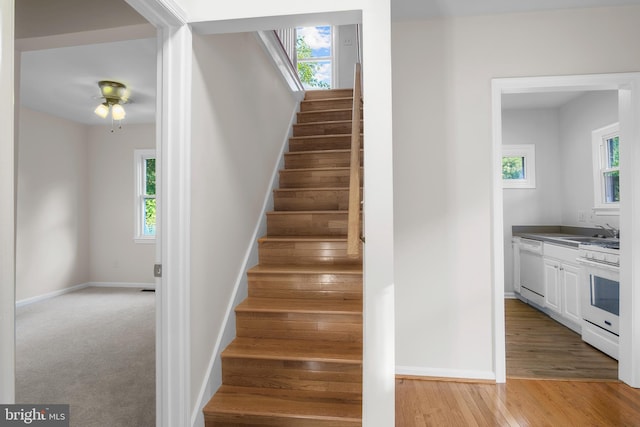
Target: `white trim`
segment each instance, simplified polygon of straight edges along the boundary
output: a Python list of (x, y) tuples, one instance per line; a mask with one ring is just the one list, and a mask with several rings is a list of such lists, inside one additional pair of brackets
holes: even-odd
[(144, 282), (89, 282), (85, 285), (92, 287), (113, 288), (132, 288), (134, 289), (138, 288), (145, 289), (149, 289), (156, 290), (156, 284), (152, 282), (148, 283)]
[(161, 333), (157, 335), (156, 345), (158, 354), (157, 409), (157, 426), (164, 427), (189, 425), (191, 411), (190, 322), (190, 228), (191, 206), (190, 164), (191, 146), (190, 126), (191, 100), (192, 35), (189, 26), (165, 28), (161, 31), (162, 55), (162, 77), (159, 82), (158, 101), (161, 106), (157, 123), (161, 130), (159, 143), (161, 178), (160, 200), (161, 236), (160, 247), (163, 269), (162, 284), (156, 292), (158, 320)]
[(605, 152), (604, 141), (610, 137), (619, 136), (620, 131), (618, 122), (612, 124), (592, 131), (592, 152), (594, 196), (594, 206), (592, 209), (595, 215), (619, 215), (620, 206), (620, 202), (610, 203), (604, 202), (604, 193), (603, 168), (603, 159)]
[(91, 285), (88, 283), (85, 283), (61, 289), (44, 294), (15, 301), (15, 307), (17, 308), (21, 307), (46, 300), (62, 295), (89, 287)]
[(496, 378), (493, 372), (487, 371), (464, 370), (452, 369), (430, 368), (404, 366), (396, 366), (396, 375), (419, 376), (423, 377), (444, 378), (452, 378), (478, 380), (495, 380)]
[(20, 85), (13, 78), (19, 76), (19, 71), (14, 75), (14, 64), (19, 67), (19, 61), (15, 61), (14, 50), (14, 0), (0, 0), (0, 94), (0, 115), (2, 122), (0, 129), (0, 403), (14, 403), (15, 399), (15, 262), (15, 169), (16, 162), (15, 139), (18, 130), (16, 113), (14, 116), (14, 97)]
[(202, 409), (211, 397), (206, 390), (212, 390), (218, 384), (213, 384), (213, 371), (221, 369), (219, 356), (226, 345), (225, 336), (235, 336), (235, 327), (233, 331), (227, 330), (231, 319), (235, 314), (234, 310), (237, 303), (238, 296), (241, 286), (247, 286), (247, 272), (258, 260), (258, 237), (266, 233), (266, 213), (273, 208), (273, 191), (279, 187), (279, 170), (284, 167), (284, 154), (288, 148), (288, 141), (292, 135), (293, 125), (296, 121), (299, 110), (299, 103), (297, 103), (293, 111), (282, 145), (278, 158), (271, 175), (271, 185), (266, 194), (264, 199), (261, 213), (255, 227), (240, 270), (238, 275), (225, 312), (224, 320), (222, 324), (212, 352), (205, 377), (199, 393), (196, 406), (191, 417), (191, 426), (201, 425), (198, 420), (203, 417)]
[(260, 43), (271, 60), (273, 64), (296, 97), (299, 102), (304, 96), (304, 88), (295, 69), (292, 64), (287, 54), (282, 47), (280, 42), (274, 31), (257, 31), (255, 34), (257, 39)]
[(146, 195), (145, 187), (146, 167), (146, 160), (151, 159), (156, 159), (156, 149), (135, 149), (133, 158), (134, 164), (134, 208), (133, 212), (134, 218), (134, 234), (133, 239), (135, 243), (152, 244), (156, 244), (156, 235), (143, 235), (143, 221), (144, 209), (141, 203), (141, 198)]
[[(621, 242), (620, 334), (619, 378), (633, 387), (640, 387), (640, 264), (633, 261), (638, 257), (634, 254), (640, 251), (640, 224), (635, 220), (640, 212), (640, 166), (640, 125), (637, 120), (640, 115), (640, 73), (620, 73), (588, 75), (549, 77), (492, 79), (493, 160), (493, 238), (494, 330), (494, 344), (497, 349), (500, 345), (504, 346), (504, 302), (498, 303), (497, 296), (504, 294), (503, 217), (503, 200), (501, 182), (497, 178), (501, 171), (500, 163), (502, 139), (501, 126), (501, 94), (520, 93), (555, 92), (571, 90), (593, 91), (598, 90), (619, 90), (619, 107), (620, 139), (625, 142), (625, 154), (621, 158), (621, 208), (620, 227), (623, 231)], [(504, 366), (504, 354), (497, 350), (494, 354), (494, 366)], [(501, 376), (500, 372), (496, 372), (496, 377)], [(500, 304), (503, 310), (496, 309)]]
[(520, 179), (502, 179), (503, 184), (503, 188), (512, 189), (536, 189), (536, 183), (535, 150), (535, 144), (530, 144), (510, 145), (502, 144), (502, 158), (507, 157), (519, 157), (523, 158), (524, 178)]
[(19, 300), (15, 302), (15, 307), (17, 308), (21, 307), (46, 300), (83, 289), (90, 287), (121, 288), (132, 288), (155, 289), (155, 283), (140, 283), (118, 282), (87, 282), (84, 283), (61, 289), (44, 294)]
[(504, 295), (504, 299), (518, 299), (518, 297), (515, 292), (505, 292)]
[(175, 0), (125, 0), (140, 14), (158, 28), (158, 66), (156, 123), (157, 213), (156, 262), (161, 261), (164, 278), (156, 278), (156, 427), (167, 427), (188, 425), (191, 406), (190, 382), (191, 378), (190, 359), (190, 232), (190, 130), (192, 43), (191, 28), (186, 24), (190, 19)]

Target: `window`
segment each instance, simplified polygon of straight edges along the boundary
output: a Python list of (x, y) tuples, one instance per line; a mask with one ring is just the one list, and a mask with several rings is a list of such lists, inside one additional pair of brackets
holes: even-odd
[(305, 89), (328, 89), (332, 87), (333, 75), (333, 32), (331, 26), (319, 26), (315, 27), (302, 27), (296, 29), (296, 44), (297, 66), (299, 77)]
[(531, 144), (525, 144), (521, 145), (502, 145), (502, 170), (503, 188), (536, 188), (535, 175), (535, 145)]
[(134, 240), (139, 243), (152, 243), (155, 241), (156, 229), (156, 167), (155, 150), (135, 150), (134, 154), (135, 190), (135, 222), (134, 226), (135, 234)]
[(592, 149), (593, 165), (594, 187), (594, 213), (601, 215), (619, 215), (620, 191), (619, 156), (619, 124), (615, 123), (592, 132)]

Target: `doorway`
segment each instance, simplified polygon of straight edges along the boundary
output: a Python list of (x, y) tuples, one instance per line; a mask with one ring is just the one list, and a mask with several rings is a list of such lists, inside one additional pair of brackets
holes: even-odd
[[(21, 2), (16, 11), (17, 83), (22, 85), (17, 93), (21, 106), (15, 113), (20, 125), (16, 129), (17, 172), (16, 241), (16, 297), (19, 315), (42, 302), (67, 297), (95, 296), (91, 300), (106, 301), (105, 295), (115, 296), (112, 288), (124, 289), (122, 301), (127, 315), (141, 314), (125, 302), (144, 299), (143, 308), (137, 332), (144, 330), (146, 354), (144, 366), (137, 372), (147, 380), (149, 424), (154, 424), (155, 379), (154, 364), (147, 361), (154, 358), (155, 295), (139, 291), (155, 287), (152, 269), (156, 257), (155, 242), (149, 240), (138, 244), (134, 239), (134, 190), (135, 184), (134, 149), (156, 148), (155, 103), (157, 57), (156, 30), (123, 1), (107, 5), (111, 12), (118, 10), (124, 20), (117, 23), (132, 23), (126, 18), (138, 19), (132, 27), (123, 29), (104, 28), (90, 19), (82, 25), (97, 25), (99, 29), (68, 27), (63, 17), (49, 16), (47, 30), (53, 34), (41, 37), (31, 25), (42, 16), (32, 17), (29, 11), (42, 15), (42, 8), (29, 9), (29, 2)], [(120, 125), (92, 113), (101, 102), (99, 80), (117, 80), (127, 84), (129, 101), (124, 106), (127, 116)], [(99, 309), (84, 314), (102, 329), (114, 327), (109, 333), (126, 339), (130, 334), (121, 333), (129, 327), (102, 315)], [(17, 399), (35, 401), (25, 385), (24, 366), (17, 360)], [(64, 403), (66, 394), (60, 385), (58, 402)], [(91, 13), (99, 15), (91, 2), (85, 2)], [(62, 337), (73, 340), (75, 335), (67, 330)], [(89, 376), (75, 383), (74, 387), (92, 380)], [(26, 323), (18, 319), (18, 335)], [(86, 353), (84, 359), (101, 360)], [(76, 311), (64, 310), (71, 319)], [(21, 345), (26, 334), (17, 338)], [(63, 370), (47, 369), (54, 373)], [(60, 10), (70, 6), (61, 4)]]
[[(638, 74), (613, 74), (607, 75), (500, 79), (493, 80), (494, 200), (494, 245), (493, 249), (494, 257), (495, 278), (494, 283), (496, 339), (496, 375), (498, 382), (504, 382), (506, 378), (506, 371), (504, 339), (505, 333), (504, 324), (505, 320), (504, 301), (505, 288), (504, 275), (505, 268), (504, 253), (505, 224), (504, 215), (504, 200), (502, 186), (502, 147), (503, 137), (502, 108), (503, 94), (530, 94), (552, 92), (613, 90), (619, 93), (619, 113), (621, 134), (620, 141), (627, 141), (627, 152), (621, 166), (621, 174), (626, 175), (623, 179), (621, 199), (632, 200), (640, 189), (633, 185), (634, 177), (633, 168), (627, 166), (636, 162), (634, 153), (638, 148), (639, 135), (633, 124), (635, 119), (633, 112), (639, 102), (638, 95), (633, 89), (633, 85), (637, 84)], [(636, 326), (633, 322), (631, 313), (640, 309), (640, 305), (631, 298), (632, 278), (631, 273), (632, 267), (630, 255), (637, 244), (631, 236), (634, 225), (632, 204), (621, 203), (621, 228), (627, 230), (628, 239), (624, 239), (621, 248), (622, 259), (621, 264), (621, 301), (628, 297), (628, 301), (621, 303), (621, 326), (619, 369), (619, 378), (632, 386), (640, 385), (639, 374), (632, 364), (633, 356), (638, 354), (638, 343), (633, 334)]]

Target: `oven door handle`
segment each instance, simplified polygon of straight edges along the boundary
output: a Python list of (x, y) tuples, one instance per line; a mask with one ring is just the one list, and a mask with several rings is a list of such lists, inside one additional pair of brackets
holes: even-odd
[(576, 258), (577, 262), (584, 265), (596, 268), (599, 268), (614, 272), (619, 272), (619, 266), (598, 262), (593, 261), (583, 258)]

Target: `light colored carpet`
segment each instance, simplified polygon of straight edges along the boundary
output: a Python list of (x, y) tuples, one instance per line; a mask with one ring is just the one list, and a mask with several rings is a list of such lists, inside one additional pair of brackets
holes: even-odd
[(18, 403), (70, 404), (70, 427), (134, 427), (155, 426), (155, 294), (137, 289), (91, 287), (16, 309), (16, 399)]

